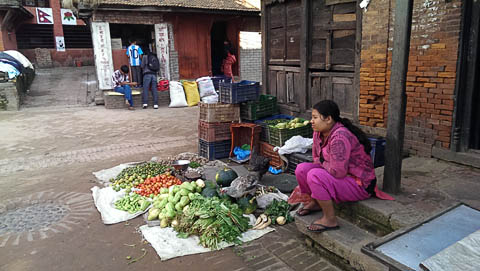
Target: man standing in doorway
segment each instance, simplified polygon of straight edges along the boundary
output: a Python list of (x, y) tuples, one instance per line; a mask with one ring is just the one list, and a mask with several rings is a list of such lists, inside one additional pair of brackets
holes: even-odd
[(126, 53), (129, 58), (129, 62), (131, 67), (132, 73), (132, 82), (137, 82), (140, 88), (142, 84), (141, 59), (141, 57), (143, 54), (142, 48), (138, 46), (136, 40), (132, 40), (130, 45), (127, 49)]
[(151, 90), (153, 98), (153, 108), (158, 110), (158, 103), (157, 80), (157, 73), (159, 70), (160, 64), (159, 66), (159, 61), (157, 57), (154, 53), (147, 50), (147, 54), (143, 57), (141, 66), (143, 71), (143, 94), (142, 92), (143, 109), (146, 109), (148, 106), (149, 90)]

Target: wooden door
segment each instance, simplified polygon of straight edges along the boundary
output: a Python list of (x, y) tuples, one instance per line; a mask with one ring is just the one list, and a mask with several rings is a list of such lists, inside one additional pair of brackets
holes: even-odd
[(335, 101), (339, 107), (343, 117), (346, 117), (354, 120), (356, 107), (356, 94), (354, 90), (354, 73), (343, 73), (321, 72), (315, 72), (310, 74), (310, 78), (308, 108), (312, 108), (319, 101), (327, 99)]

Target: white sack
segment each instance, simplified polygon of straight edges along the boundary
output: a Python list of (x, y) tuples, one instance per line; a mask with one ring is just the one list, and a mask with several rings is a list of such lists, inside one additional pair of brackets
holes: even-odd
[(218, 95), (215, 93), (216, 94), (204, 97), (201, 99), (203, 103), (212, 104), (218, 103)]
[(213, 82), (210, 77), (201, 77), (196, 80), (201, 98), (208, 96), (215, 95), (216, 95), (215, 89), (213, 83)]
[(277, 151), (280, 155), (288, 154), (296, 152), (302, 153), (306, 153), (308, 150), (312, 148), (313, 142), (313, 138), (304, 138), (301, 136), (293, 136), (285, 142), (284, 146), (280, 147), (275, 147), (273, 151)]
[(96, 186), (91, 188), (92, 194), (96, 208), (97, 208), (101, 215), (102, 220), (104, 224), (113, 224), (129, 220), (138, 216), (146, 212), (149, 208), (145, 211), (141, 211), (131, 214), (125, 211), (119, 210), (115, 208), (114, 203), (125, 196), (125, 190), (121, 190), (117, 192), (112, 189), (112, 187), (100, 188)]
[(186, 99), (185, 93), (183, 87), (181, 83), (177, 81), (170, 81), (169, 84), (170, 90), (169, 88), (170, 96), (170, 102), (171, 100), (169, 107), (187, 107), (188, 105)]
[[(145, 239), (150, 243), (157, 253), (162, 261), (181, 256), (209, 252), (213, 250), (206, 248), (199, 244), (199, 238), (193, 235), (185, 239), (179, 238), (177, 236), (177, 232), (170, 227), (164, 228), (160, 228), (159, 226), (153, 227), (149, 227), (148, 225), (144, 225), (139, 228)], [(274, 231), (272, 227), (268, 227), (261, 230), (249, 230), (243, 233), (240, 239), (243, 242), (248, 242), (257, 239), (270, 232)], [(219, 250), (234, 245), (225, 242), (219, 243)], [(255, 220), (253, 216), (253, 222), (251, 217), (250, 220), (250, 224), (255, 223)]]

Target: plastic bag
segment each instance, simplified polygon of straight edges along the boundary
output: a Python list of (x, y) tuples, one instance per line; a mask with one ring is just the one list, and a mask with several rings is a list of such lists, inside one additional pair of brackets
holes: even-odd
[[(303, 203), (301, 204), (306, 205), (311, 202), (311, 197), (307, 194), (302, 194), (299, 186), (296, 186), (295, 188), (288, 199), (288, 203), (290, 204), (294, 204)], [(258, 199), (257, 200), (258, 202)]]
[(216, 95), (216, 94), (213, 82), (210, 77), (201, 77), (196, 80), (201, 98), (209, 96)]
[(286, 201), (288, 200), (288, 196), (279, 191), (275, 193), (269, 193), (257, 196), (256, 199), (258, 207), (262, 209), (265, 209), (274, 199), (279, 200)]
[(251, 152), (249, 151), (251, 150), (246, 150), (242, 148), (238, 147), (235, 147), (234, 149), (234, 153), (236, 156), (238, 160), (243, 160), (249, 157)]
[(275, 175), (282, 173), (283, 171), (281, 168), (277, 169), (271, 166), (270, 166), (268, 170), (269, 172)]
[(169, 82), (170, 88), (170, 99), (171, 101), (169, 107), (184, 107), (188, 106), (187, 103), (185, 96), (185, 91), (184, 93), (183, 87), (181, 83), (177, 81), (171, 81)]
[(313, 138), (306, 138), (297, 135), (292, 137), (285, 142), (284, 146), (280, 147), (275, 147), (273, 151), (277, 151), (280, 155), (288, 154), (296, 152), (305, 153), (310, 149), (312, 148), (313, 140)]
[(197, 105), (200, 101), (200, 96), (198, 90), (197, 83), (194, 81), (183, 81), (184, 80), (181, 81), (185, 91), (186, 97), (187, 102), (188, 106), (193, 106)]

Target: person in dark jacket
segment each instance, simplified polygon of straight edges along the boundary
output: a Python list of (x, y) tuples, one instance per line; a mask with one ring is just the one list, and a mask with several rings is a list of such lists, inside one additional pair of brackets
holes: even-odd
[(151, 90), (153, 96), (154, 102), (153, 108), (158, 110), (158, 103), (157, 80), (157, 71), (150, 70), (148, 63), (149, 58), (156, 57), (153, 52), (149, 52), (145, 55), (144, 55), (141, 63), (141, 67), (143, 71), (143, 90), (142, 97), (143, 105), (143, 109), (146, 109), (148, 107), (149, 89)]

